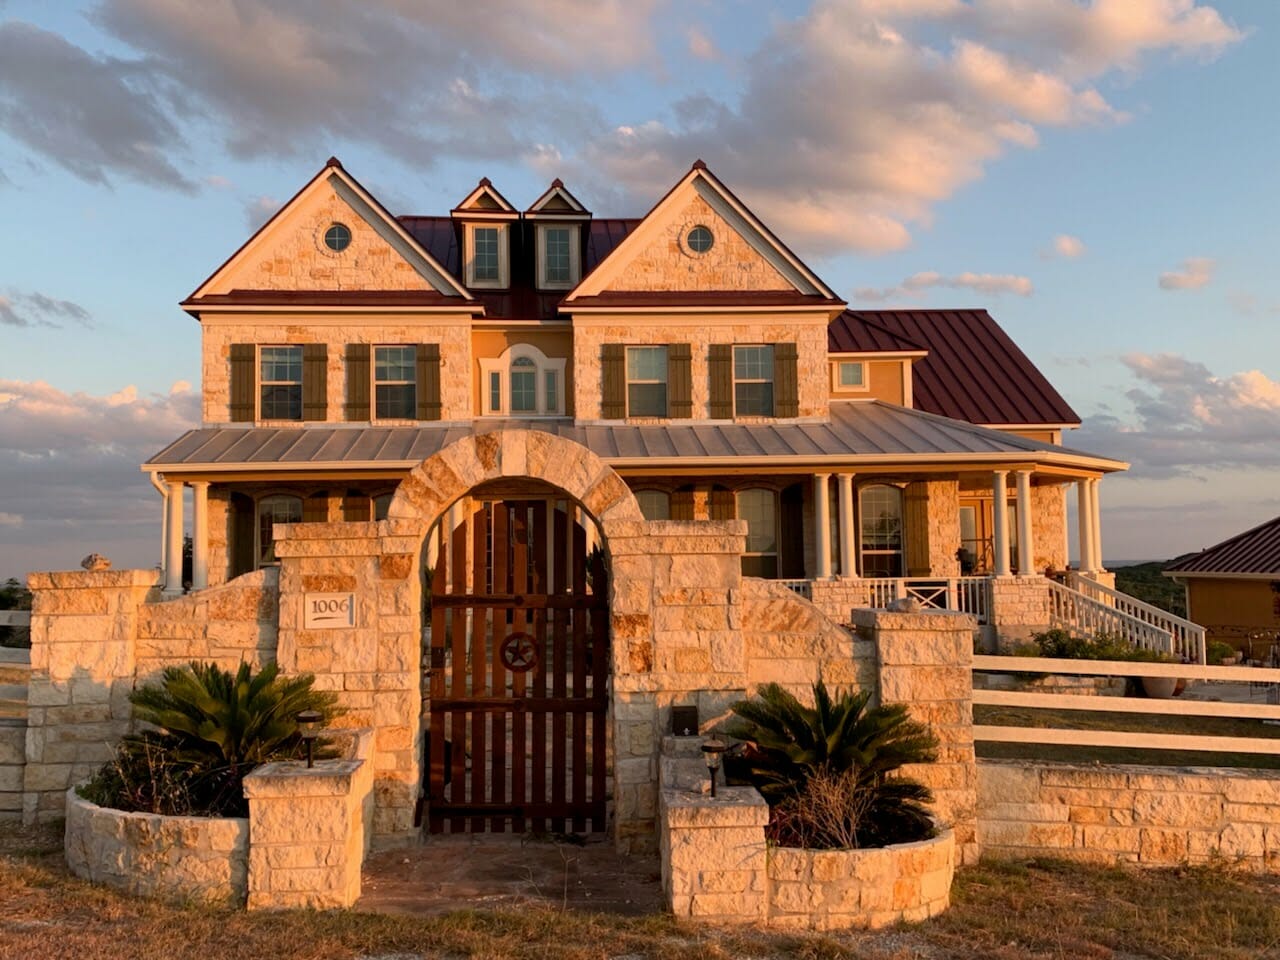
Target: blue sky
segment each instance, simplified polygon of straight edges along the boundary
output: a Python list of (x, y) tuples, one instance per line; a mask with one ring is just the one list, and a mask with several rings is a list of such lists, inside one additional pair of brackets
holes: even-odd
[(75, 564), (93, 549), (126, 566), (155, 562), (160, 504), (136, 464), (197, 419), (199, 328), (176, 304), (333, 154), (396, 213), (444, 213), (485, 174), (520, 207), (558, 176), (597, 214), (641, 214), (700, 156), (854, 305), (986, 306), (1085, 418), (1068, 444), (1132, 461), (1132, 473), (1102, 483), (1107, 558), (1162, 558), (1199, 548), (1280, 512), (1272, 481), (1280, 461), (1280, 282), (1272, 263), (1280, 244), (1280, 192), (1273, 186), (1280, 117), (1270, 106), (1280, 57), (1280, 5), (1182, 0), (832, 0), (810, 4), (557, 0), (536, 4), (310, 0), (105, 0), (77, 5), (0, 1), (0, 346), (0, 575)]

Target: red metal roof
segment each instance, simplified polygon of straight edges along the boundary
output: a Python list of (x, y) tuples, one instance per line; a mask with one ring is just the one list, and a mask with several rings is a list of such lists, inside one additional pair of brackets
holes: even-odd
[(658, 291), (608, 291), (595, 295), (579, 297), (567, 305), (566, 311), (587, 307), (654, 307), (677, 306), (757, 307), (824, 306), (838, 308), (843, 302), (816, 295), (803, 294), (795, 290), (731, 291), (702, 290), (694, 291), (662, 290)]
[(1195, 573), (1257, 575), (1273, 575), (1280, 579), (1280, 516), (1195, 554), (1181, 558), (1164, 568), (1164, 573)]
[(474, 299), (466, 300), (431, 290), (273, 290), (236, 289), (224, 294), (210, 294), (181, 303), (184, 309), (197, 311), (213, 306), (355, 306), (407, 307), (442, 306), (467, 306), (477, 304)]
[(929, 351), (913, 363), (913, 400), (915, 408), (974, 423), (996, 425), (1079, 424), (1081, 418), (985, 310), (848, 310), (828, 326), (828, 349), (832, 352), (849, 351), (851, 344), (875, 343), (882, 333), (904, 339)]

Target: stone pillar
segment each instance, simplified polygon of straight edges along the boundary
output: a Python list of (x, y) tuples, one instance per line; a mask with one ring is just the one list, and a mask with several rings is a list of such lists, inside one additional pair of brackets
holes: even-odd
[(814, 574), (816, 579), (829, 579), (831, 574), (830, 526), (829, 507), (829, 484), (830, 474), (814, 474), (814, 538), (816, 562)]
[(761, 922), (767, 918), (767, 848), (764, 829), (768, 821), (768, 806), (753, 787), (720, 787), (715, 800), (700, 791), (662, 790), (660, 813), (660, 837), (663, 886), (668, 905), (677, 918), (697, 918), (725, 922)]
[(853, 496), (853, 483), (854, 475), (850, 473), (837, 473), (841, 564), (841, 576), (854, 579), (858, 576), (855, 531), (855, 516)]
[(1032, 576), (1035, 572), (1034, 564), (1035, 554), (1033, 527), (1033, 505), (1031, 495), (1031, 471), (1026, 469), (1016, 471), (1017, 512), (1018, 528), (1018, 575), (1023, 576)]
[(249, 826), (250, 835), (247, 908), (252, 909), (303, 908), (329, 909), (351, 907), (360, 896), (362, 862), (367, 848), (365, 832), (365, 803), (372, 790), (372, 773), (366, 760), (329, 760), (308, 768), (300, 761), (277, 762), (262, 765), (244, 779), (244, 793), (250, 805)]
[(167, 539), (164, 561), (164, 594), (168, 597), (180, 595), (183, 591), (182, 577), (183, 537), (184, 530), (183, 519), (183, 495), (184, 483), (180, 481), (170, 481), (166, 483), (168, 490), (166, 527)]
[(1095, 572), (1094, 560), (1092, 512), (1093, 504), (1089, 488), (1090, 480), (1082, 479), (1077, 481), (1077, 504), (1079, 541), (1078, 545), (1079, 561), (1079, 572), (1084, 575)]
[(1088, 483), (1090, 494), (1092, 533), (1093, 561), (1092, 568), (1098, 572), (1105, 572), (1105, 566), (1103, 560), (1100, 513), (1100, 478), (1093, 478)]
[(977, 861), (976, 824), (977, 770), (973, 741), (972, 696), (972, 640), (977, 621), (969, 614), (946, 612), (910, 614), (858, 608), (851, 613), (858, 636), (875, 642), (878, 661), (878, 696), (880, 704), (907, 703), (912, 719), (927, 723), (939, 740), (938, 762), (905, 767), (903, 772), (932, 788), (935, 798), (935, 816), (954, 830), (958, 863), (971, 864)]
[(208, 587), (209, 550), (208, 490), (210, 485), (208, 481), (196, 481), (192, 483), (193, 495), (193, 511), (192, 534), (193, 545), (192, 590), (199, 590)]
[(27, 695), (26, 765), (23, 775), (23, 821), (28, 824), (63, 818), (65, 811), (65, 792), (69, 786), (87, 777), (112, 756), (114, 745), (129, 728), (131, 713), (128, 695), (134, 686), (139, 609), (147, 599), (158, 599), (157, 574), (152, 570), (112, 570), (32, 573), (27, 584), (33, 592), (31, 666)]
[(1007, 497), (1007, 471), (999, 470), (993, 472), (993, 525), (994, 575), (1000, 577), (1010, 576)]

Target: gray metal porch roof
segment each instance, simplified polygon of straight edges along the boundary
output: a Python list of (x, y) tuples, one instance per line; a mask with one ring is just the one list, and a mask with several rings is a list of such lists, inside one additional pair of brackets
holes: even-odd
[(224, 472), (251, 467), (280, 470), (412, 468), (451, 443), (467, 435), (511, 429), (539, 430), (579, 443), (613, 466), (762, 466), (806, 463), (836, 465), (926, 463), (957, 461), (1044, 463), (1107, 472), (1125, 469), (1127, 464), (921, 411), (873, 400), (832, 403), (830, 421), (763, 423), (712, 422), (576, 425), (569, 419), (525, 420), (482, 419), (467, 423), (383, 427), (354, 424), (309, 424), (282, 428), (241, 426), (211, 427), (188, 431), (145, 463), (142, 469), (175, 472)]

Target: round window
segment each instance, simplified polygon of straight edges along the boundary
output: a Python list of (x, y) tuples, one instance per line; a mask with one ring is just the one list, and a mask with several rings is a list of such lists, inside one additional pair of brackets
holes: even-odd
[(710, 250), (714, 242), (713, 234), (707, 226), (699, 225), (692, 228), (686, 236), (686, 244), (692, 252), (701, 254)]
[(324, 241), (327, 247), (336, 252), (341, 252), (349, 246), (352, 236), (350, 229), (346, 225), (339, 223), (334, 223), (329, 226), (324, 235)]

